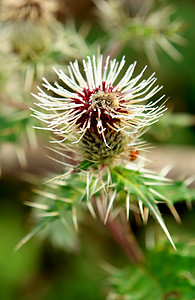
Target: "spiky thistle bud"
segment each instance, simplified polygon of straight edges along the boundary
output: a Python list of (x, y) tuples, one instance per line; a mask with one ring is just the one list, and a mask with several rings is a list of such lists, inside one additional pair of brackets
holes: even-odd
[(22, 61), (35, 61), (39, 60), (41, 55), (49, 48), (52, 40), (52, 34), (51, 25), (55, 20), (54, 14), (57, 9), (57, 4), (52, 0), (47, 1), (45, 0), (17, 0), (19, 1), (9, 0), (7, 1), (3, 0), (1, 10), (0, 16), (0, 20), (4, 23), (6, 27), (10, 31), (7, 31), (7, 36), (9, 36), (10, 46), (12, 52), (17, 53)]
[(152, 87), (156, 81), (153, 73), (147, 80), (139, 82), (146, 68), (136, 77), (132, 78), (136, 63), (131, 64), (123, 77), (119, 76), (125, 64), (125, 58), (123, 57), (120, 63), (116, 59), (112, 60), (108, 57), (103, 62), (103, 56), (98, 56), (97, 60), (94, 55), (92, 59), (83, 60), (84, 72), (81, 72), (77, 61), (68, 65), (68, 76), (61, 70), (54, 69), (60, 79), (63, 83), (63, 87), (56, 82), (52, 85), (43, 77), (43, 87), (53, 93), (49, 95), (39, 88), (39, 93), (33, 96), (40, 102), (35, 104), (47, 113), (32, 109), (35, 117), (45, 122), (47, 125), (46, 129), (52, 131), (57, 137), (56, 142), (64, 142), (69, 139), (73, 144), (78, 143), (79, 149), (85, 158), (93, 162), (104, 163), (122, 152), (130, 145), (136, 144), (136, 140), (143, 128), (157, 121), (166, 109), (164, 105), (156, 106), (164, 96), (154, 102), (143, 103), (155, 95), (162, 87)]

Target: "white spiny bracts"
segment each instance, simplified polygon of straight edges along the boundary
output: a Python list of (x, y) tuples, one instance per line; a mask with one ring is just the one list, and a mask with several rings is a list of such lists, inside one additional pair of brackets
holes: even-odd
[(162, 87), (157, 86), (153, 87), (156, 80), (154, 73), (146, 80), (140, 80), (146, 68), (136, 77), (132, 78), (136, 63), (131, 64), (122, 78), (120, 75), (125, 63), (125, 58), (123, 57), (120, 63), (115, 59), (111, 61), (109, 56), (103, 63), (103, 56), (101, 55), (96, 59), (94, 55), (92, 59), (87, 56), (87, 60), (83, 60), (84, 73), (80, 71), (78, 61), (76, 61), (68, 66), (69, 75), (67, 75), (61, 70), (54, 69), (64, 86), (60, 86), (56, 81), (54, 85), (50, 84), (47, 79), (43, 78), (43, 87), (52, 93), (49, 95), (39, 88), (38, 95), (32, 95), (40, 102), (35, 104), (46, 111), (46, 113), (33, 109), (35, 117), (45, 122), (47, 125), (46, 129), (61, 137), (61, 141), (69, 139), (74, 143), (79, 142), (89, 131), (93, 136), (97, 136), (108, 148), (111, 147), (107, 137), (109, 132), (121, 133), (132, 140), (132, 135), (136, 133), (142, 128), (156, 122), (166, 109), (164, 105), (157, 106), (164, 96), (164, 95), (154, 102), (150, 102), (146, 104), (142, 104), (155, 95)]

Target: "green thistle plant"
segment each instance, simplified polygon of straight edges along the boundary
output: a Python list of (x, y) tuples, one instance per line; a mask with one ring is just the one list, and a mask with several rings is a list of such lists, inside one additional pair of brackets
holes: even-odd
[[(124, 76), (118, 79), (120, 73), (125, 63), (124, 56), (120, 63), (115, 60), (111, 61), (109, 57), (103, 63), (103, 56), (98, 56), (97, 61), (94, 55), (92, 61), (88, 56), (87, 61), (83, 60), (84, 74), (81, 74), (77, 60), (68, 67), (69, 76), (62, 71), (54, 69), (66, 88), (56, 82), (52, 85), (44, 78), (43, 87), (53, 94), (48, 94), (38, 87), (40, 93), (32, 95), (40, 102), (34, 104), (47, 113), (32, 109), (33, 116), (46, 123), (47, 127), (41, 128), (53, 132), (57, 138), (50, 141), (58, 146), (52, 150), (62, 157), (58, 160), (54, 159), (64, 165), (67, 170), (65, 174), (56, 177), (52, 181), (55, 187), (55, 200), (50, 207), (45, 207), (46, 211), (43, 215), (47, 218), (38, 225), (39, 229), (45, 226), (45, 223), (57, 218), (67, 210), (72, 210), (74, 224), (77, 228), (76, 210), (81, 202), (85, 203), (94, 217), (98, 215), (105, 224), (110, 223), (118, 213), (126, 207), (127, 220), (132, 203), (138, 203), (143, 221), (147, 222), (149, 212), (155, 217), (171, 242), (175, 246), (161, 216), (160, 212), (157, 206), (157, 201), (165, 201), (175, 213), (174, 207), (167, 198), (158, 192), (156, 186), (169, 183), (168, 179), (156, 175), (140, 169), (135, 163), (141, 151), (147, 149), (147, 145), (140, 139), (144, 128), (157, 121), (166, 109), (164, 104), (156, 105), (163, 99), (164, 95), (157, 100), (145, 104), (141, 104), (152, 97), (162, 89), (158, 86), (153, 87), (156, 80), (153, 74), (146, 80), (139, 82), (145, 69), (139, 75), (132, 79), (135, 63), (129, 66)], [(60, 196), (56, 195), (59, 189)], [(60, 183), (60, 189), (56, 188)]]
[[(86, 14), (85, 23), (81, 25), (79, 20), (74, 21), (69, 18), (64, 25), (57, 20), (56, 11), (62, 20), (64, 12), (61, 2), (53, 0), (0, 0), (0, 40), (3, 46), (0, 52), (1, 69), (0, 74), (1, 97), (0, 150), (2, 150), (2, 169), (4, 174), (4, 161), (8, 151), (4, 144), (9, 142), (14, 149), (21, 167), (34, 172), (35, 166), (31, 169), (33, 157), (27, 149), (35, 150), (36, 161), (41, 159), (37, 153), (39, 141), (43, 142), (37, 131), (51, 135), (51, 142), (48, 155), (54, 162), (55, 170), (61, 166), (61, 172), (47, 176), (43, 183), (37, 167), (35, 176), (20, 170), (22, 181), (21, 192), (14, 199), (14, 213), (18, 215), (15, 209), (15, 201), (25, 199), (25, 205), (31, 206), (32, 229), (18, 244), (15, 249), (19, 248), (35, 235), (48, 238), (61, 258), (60, 248), (75, 253), (80, 249), (79, 238), (80, 234), (84, 259), (78, 265), (76, 257), (72, 257), (74, 268), (69, 274), (64, 255), (65, 272), (53, 269), (53, 287), (47, 291), (49, 277), (38, 285), (38, 294), (51, 297), (80, 298), (97, 298), (97, 281), (93, 292), (90, 279), (94, 269), (94, 262), (114, 248), (114, 267), (103, 262), (102, 266), (109, 278), (103, 288), (108, 300), (136, 300), (194, 299), (194, 241), (188, 233), (193, 220), (188, 217), (187, 232), (185, 230), (185, 217), (181, 201), (186, 203), (188, 208), (192, 208), (192, 202), (195, 198), (195, 190), (188, 187), (194, 180), (194, 176), (174, 181), (166, 177), (171, 168), (165, 166), (159, 174), (147, 169), (148, 160), (145, 155), (151, 147), (142, 137), (152, 125), (150, 134), (158, 140), (167, 139), (171, 125), (182, 127), (194, 125), (193, 116), (174, 116), (169, 112), (164, 119), (166, 98), (161, 92), (162, 87), (157, 85), (154, 73), (145, 77), (146, 66), (140, 74), (134, 75), (136, 62), (128, 66), (125, 57), (118, 61), (111, 58), (127, 52), (130, 47), (142, 56), (144, 51), (152, 65), (158, 65), (158, 49), (165, 51), (172, 59), (179, 60), (181, 56), (175, 45), (182, 45), (186, 41), (179, 35), (183, 24), (174, 18), (174, 9), (169, 6), (159, 6), (161, 1), (94, 0), (102, 27), (94, 26), (94, 21)], [(2, 291), (2, 295), (21, 295), (28, 297), (30, 289), (36, 297), (37, 285), (34, 279), (43, 277), (48, 270), (39, 267), (26, 282), (22, 277), (22, 285), (13, 284), (15, 291), (6, 293)], [(177, 222), (181, 223), (180, 217), (174, 206), (182, 213), (182, 229), (177, 237), (177, 225), (172, 224), (168, 216), (162, 217), (161, 211), (169, 209)], [(104, 241), (104, 229), (109, 232), (125, 253), (130, 265), (108, 238), (108, 246)], [(97, 48), (93, 39), (98, 39), (105, 55), (91, 56)], [(28, 181), (33, 187), (34, 198), (24, 190), (23, 181)], [(35, 100), (31, 118), (29, 112), (30, 90)], [(135, 223), (139, 226), (143, 224), (141, 231), (136, 227), (136, 238), (133, 234)], [(6, 216), (4, 225), (10, 224), (10, 218)], [(92, 267), (87, 267), (92, 253)], [(150, 214), (157, 222), (156, 226), (153, 220), (149, 220)], [(39, 83), (44, 74), (42, 88)], [(137, 242), (141, 238), (142, 250)], [(89, 234), (93, 229), (93, 235), (91, 241)], [(181, 235), (187, 242), (185, 248)], [(14, 262), (8, 259), (11, 264), (14, 270)], [(87, 246), (85, 242), (85, 233), (87, 233)], [(45, 255), (45, 248), (39, 258)], [(74, 278), (78, 270), (79, 278)], [(117, 268), (122, 262), (125, 266)], [(52, 71), (52, 65), (58, 66)], [(170, 233), (165, 224), (169, 224)], [(6, 249), (5, 258), (9, 255)], [(45, 164), (40, 162), (40, 168)], [(14, 186), (14, 196), (17, 191)], [(95, 238), (96, 230), (99, 236)]]

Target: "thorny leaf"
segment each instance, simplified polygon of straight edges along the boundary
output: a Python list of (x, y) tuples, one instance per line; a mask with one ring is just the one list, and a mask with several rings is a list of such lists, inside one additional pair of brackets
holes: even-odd
[(122, 269), (117, 269), (105, 264), (105, 270), (111, 275), (108, 279), (109, 289), (107, 300), (114, 300), (118, 299), (125, 300), (143, 300), (141, 299), (160, 300), (167, 299), (174, 300), (181, 299), (190, 300), (195, 299), (195, 270), (193, 262), (195, 258), (190, 253), (190, 251), (185, 252), (190, 247), (194, 246), (194, 244), (185, 244), (185, 250), (180, 251), (180, 247), (178, 245), (178, 251), (174, 253), (166, 243), (157, 246), (156, 248), (147, 252), (146, 257), (146, 263), (141, 266), (128, 266)]

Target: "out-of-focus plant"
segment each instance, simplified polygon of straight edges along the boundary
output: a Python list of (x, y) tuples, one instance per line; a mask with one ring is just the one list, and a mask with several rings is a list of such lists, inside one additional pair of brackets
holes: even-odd
[[(60, 65), (70, 59), (79, 58), (91, 53), (91, 51), (86, 42), (85, 37), (77, 30), (73, 21), (67, 21), (65, 26), (56, 19), (55, 14), (59, 8), (58, 1), (52, 1), (26, 0), (14, 1), (10, 0), (1, 2), (0, 18), (1, 24), (0, 23), (1, 43), (5, 46), (1, 47), (0, 54), (1, 67), (0, 74), (1, 98), (1, 110), (0, 114), (1, 120), (1, 142), (12, 142), (16, 148), (19, 160), (21, 163), (21, 155), (25, 160), (25, 150), (23, 146), (28, 139), (30, 145), (35, 149), (37, 145), (37, 135), (33, 128), (28, 108), (31, 101), (30, 93), (36, 86), (44, 75), (52, 76), (52, 66), (57, 64)], [(20, 135), (26, 131), (27, 135), (24, 134)]]
[[(193, 133), (193, 127), (195, 124), (195, 116), (188, 113), (173, 113), (167, 112), (167, 114), (155, 124), (148, 133), (148, 137), (149, 137), (156, 141), (161, 142), (165, 142), (167, 143), (168, 141), (173, 142), (174, 130), (178, 131), (182, 134), (180, 135), (176, 134), (175, 139), (176, 139), (175, 143), (176, 143), (178, 139), (178, 143), (182, 144), (184, 139), (187, 145), (188, 144), (194, 144)], [(189, 129), (192, 129), (192, 138), (189, 138), (190, 134)]]
[[(4, 38), (8, 45), (8, 54), (14, 56), (18, 63), (17, 68), (25, 73), (23, 90), (31, 90), (36, 81), (41, 79), (43, 75), (55, 64), (60, 64), (72, 58), (81, 58), (90, 53), (84, 38), (82, 36), (75, 28), (73, 22), (67, 22), (67, 26), (64, 27), (55, 17), (55, 13), (59, 8), (58, 1), (31, 1), (23, 0), (17, 2), (9, 0), (9, 1), (2, 1), (1, 18), (1, 30)], [(6, 48), (4, 54), (7, 52)]]
[(127, 45), (131, 48), (142, 53), (144, 51), (152, 65), (159, 65), (159, 62), (157, 53), (160, 48), (164, 51), (171, 57), (176, 60), (180, 59), (181, 55), (173, 45), (173, 44), (184, 45), (185, 41), (180, 34), (183, 24), (181, 21), (175, 20), (172, 16), (175, 11), (173, 7), (164, 5), (161, 7), (156, 8), (154, 1), (139, 2), (135, 4), (131, 1), (109, 0), (108, 1), (102, 0), (98, 1), (94, 1), (98, 9), (97, 13), (103, 27), (110, 38), (110, 43), (108, 46), (110, 51), (118, 51), (122, 49)]

